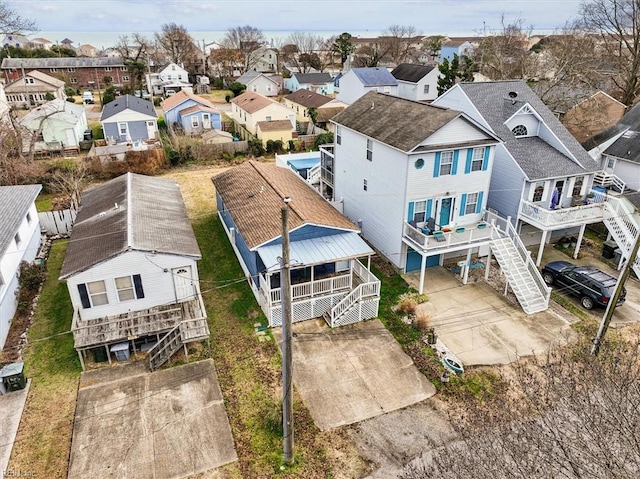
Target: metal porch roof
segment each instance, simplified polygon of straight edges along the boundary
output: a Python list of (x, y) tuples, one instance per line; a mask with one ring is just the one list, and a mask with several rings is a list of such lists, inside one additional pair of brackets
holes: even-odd
[[(347, 232), (314, 238), (290, 242), (290, 253), (291, 263), (294, 267), (304, 265), (308, 266), (349, 259), (373, 254), (374, 252), (356, 232)], [(257, 248), (257, 252), (267, 268), (268, 273), (281, 269), (278, 258), (282, 256), (282, 244), (272, 244)]]

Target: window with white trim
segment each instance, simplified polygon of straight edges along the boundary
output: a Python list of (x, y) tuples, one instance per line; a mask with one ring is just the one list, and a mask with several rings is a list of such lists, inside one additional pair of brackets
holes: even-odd
[(477, 209), (478, 197), (478, 193), (471, 193), (467, 195), (465, 209), (465, 214), (472, 214), (476, 213)]
[(366, 156), (367, 160), (372, 161), (373, 155), (372, 148), (373, 150), (373, 143), (371, 139), (367, 139), (366, 150)]
[(428, 94), (429, 93), (429, 89), (430, 85), (429, 84), (425, 84), (424, 87), (423, 92), (424, 94)]
[(26, 77), (24, 80), (26, 84), (34, 84), (35, 82), (34, 78)]
[(122, 302), (136, 299), (135, 296), (135, 292), (133, 283), (131, 275), (123, 277), (115, 278), (115, 283), (119, 301)]
[(451, 175), (452, 171), (453, 159), (453, 151), (445, 151), (441, 153), (440, 163), (440, 167), (439, 176)]
[(542, 201), (542, 200), (544, 193), (545, 186), (545, 182), (536, 182), (534, 186), (533, 194), (532, 199), (533, 202), (537, 202)]
[(363, 182), (363, 189), (364, 191), (368, 191), (368, 184), (367, 179), (364, 179)]
[(414, 204), (414, 212), (413, 219), (416, 223), (420, 222), (424, 222), (426, 217), (426, 200), (422, 201), (416, 201)]
[(67, 70), (67, 72), (75, 72), (76, 70), (76, 68), (74, 67), (68, 67)]
[(14, 239), (16, 247), (19, 247), (21, 243), (21, 237), (19, 233), (20, 232), (17, 232), (14, 237)]
[(127, 82), (129, 82), (129, 76), (123, 76), (122, 79), (122, 81)]
[(126, 136), (128, 133), (128, 124), (126, 123), (118, 123), (118, 127), (119, 135), (122, 136)]
[(575, 178), (574, 186), (573, 187), (572, 196), (580, 196), (583, 194), (582, 190), (584, 183), (584, 176), (580, 176)]
[(386, 94), (390, 94), (390, 89), (391, 91), (390, 87), (386, 86), (383, 88), (383, 92)]
[(607, 160), (607, 168), (609, 169), (613, 169), (615, 165), (615, 159), (611, 157), (610, 156)]
[(94, 307), (108, 304), (108, 298), (106, 290), (106, 285), (104, 280), (95, 281), (87, 283), (87, 289), (91, 304)]
[(104, 71), (110, 72), (111, 70), (112, 72), (112, 67), (104, 67)]
[(71, 78), (70, 81), (73, 84), (77, 84), (78, 82), (77, 78)]
[(336, 125), (335, 128), (336, 138), (336, 142), (337, 144), (341, 144), (341, 129), (340, 125)]
[(123, 66), (119, 68), (121, 69), (119, 70), (123, 71), (127, 71), (129, 69), (125, 66)]
[(58, 71), (58, 69), (56, 68), (50, 68), (49, 71), (53, 73), (59, 72)]
[(27, 212), (26, 217), (27, 224), (30, 225), (32, 220), (32, 218), (30, 212)]
[(472, 154), (471, 171), (481, 171), (483, 165), (485, 153), (485, 147), (479, 148), (474, 148)]
[(516, 126), (512, 129), (512, 133), (517, 137), (522, 137), (527, 136), (528, 132), (528, 131), (525, 125), (520, 124)]
[(199, 126), (199, 118), (196, 116), (192, 116), (191, 121), (192, 127), (194, 128), (198, 128)]

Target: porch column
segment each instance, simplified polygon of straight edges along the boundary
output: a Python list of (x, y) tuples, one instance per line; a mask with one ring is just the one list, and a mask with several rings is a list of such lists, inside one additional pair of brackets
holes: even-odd
[(536, 261), (536, 266), (540, 266), (542, 259), (543, 252), (547, 237), (547, 230), (543, 230), (541, 240), (539, 247), (539, 249)]
[(371, 256), (370, 254), (367, 258), (368, 262), (367, 260), (367, 268), (370, 272), (371, 270)]
[(465, 269), (463, 277), (463, 284), (467, 284), (468, 279), (468, 275), (470, 267), (471, 253), (471, 249), (468, 249), (466, 258), (466, 262)]
[(487, 262), (485, 268), (485, 281), (488, 281), (489, 277), (490, 267), (492, 256), (492, 251), (490, 247), (489, 248), (489, 252), (487, 256)]
[(421, 258), (421, 267), (420, 274), (419, 293), (423, 294), (424, 283), (426, 264), (426, 255), (422, 255)]
[(81, 365), (82, 369), (83, 372), (85, 370), (85, 366), (83, 357), (83, 353), (82, 350), (78, 349), (77, 351)]
[(582, 240), (583, 238), (584, 232), (586, 228), (586, 224), (583, 224), (580, 229), (578, 237), (576, 246), (573, 257), (575, 259), (577, 259)]
[(311, 279), (310, 290), (311, 297), (315, 296), (314, 295), (314, 269), (315, 269), (314, 265), (311, 265), (310, 267), (311, 271), (310, 278)]
[(107, 356), (109, 363), (110, 366), (112, 363), (109, 348), (109, 344), (105, 345), (105, 349), (107, 353)]

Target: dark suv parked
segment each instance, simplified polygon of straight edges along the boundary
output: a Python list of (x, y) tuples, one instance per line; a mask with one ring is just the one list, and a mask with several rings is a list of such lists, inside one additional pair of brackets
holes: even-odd
[[(563, 291), (579, 297), (583, 307), (588, 310), (592, 309), (595, 305), (606, 306), (613, 295), (617, 281), (617, 279), (602, 271), (592, 267), (577, 266), (565, 261), (556, 261), (546, 264), (542, 270), (542, 274), (543, 278), (548, 285), (556, 284), (561, 287)], [(623, 288), (617, 306), (624, 304), (627, 289)]]

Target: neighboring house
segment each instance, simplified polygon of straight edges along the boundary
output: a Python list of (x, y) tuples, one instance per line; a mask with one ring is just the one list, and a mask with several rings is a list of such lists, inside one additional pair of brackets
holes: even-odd
[(276, 49), (265, 46), (260, 48), (252, 54), (252, 59), (250, 67), (255, 70), (262, 73), (269, 72), (276, 72), (278, 63), (277, 58), (278, 53)]
[(187, 71), (181, 66), (174, 63), (170, 63), (155, 73), (146, 73), (146, 79), (147, 85), (151, 85), (153, 95), (166, 95), (169, 90), (176, 92), (183, 90), (192, 91), (192, 85), (189, 81), (189, 76)]
[(232, 134), (228, 132), (220, 130), (210, 130), (204, 133), (203, 133), (201, 138), (204, 143), (211, 144), (220, 144), (231, 143), (235, 140)]
[(4, 88), (4, 86), (0, 81), (0, 124), (6, 123), (11, 121), (9, 114), (10, 109)]
[(114, 85), (126, 86), (130, 83), (129, 70), (120, 56), (112, 58), (102, 57), (91, 58), (85, 57), (20, 58), (4, 58), (0, 67), (7, 82), (15, 81), (22, 76), (22, 68), (28, 74), (34, 69), (50, 75), (61, 74), (72, 86), (80, 88), (104, 86), (104, 77), (109, 77)]
[(330, 95), (334, 93), (333, 79), (330, 74), (325, 72), (326, 73), (293, 73), (290, 78), (285, 79), (285, 88), (290, 91), (294, 92), (300, 89), (304, 89), (325, 95)]
[(440, 51), (440, 57), (439, 61), (440, 63), (446, 58), (450, 63), (453, 59), (455, 53), (460, 59), (464, 56), (471, 56), (475, 47), (480, 44), (481, 38), (475, 37), (450, 37), (443, 44)]
[(30, 45), (31, 43), (32, 48), (39, 48), (47, 50), (50, 50), (53, 45), (53, 43), (49, 40), (45, 38), (39, 37), (37, 37), (30, 40), (29, 41)]
[(236, 81), (246, 86), (246, 91), (254, 92), (268, 97), (277, 96), (280, 89), (277, 80), (254, 70), (250, 70), (239, 77)]
[(103, 130), (105, 139), (114, 139), (116, 143), (121, 143), (154, 139), (158, 138), (157, 119), (157, 114), (153, 104), (149, 101), (127, 94), (112, 101), (106, 104), (103, 109), (100, 120)]
[(352, 323), (377, 316), (380, 284), (369, 268), (370, 258), (375, 252), (359, 237), (359, 228), (326, 202), (299, 177), (289, 169), (270, 164), (249, 161), (228, 170), (214, 177), (218, 214), (253, 292), (271, 327), (282, 325), (283, 303), (281, 284), (282, 230), (281, 213), (285, 197), (289, 197), (288, 229), (290, 238), (292, 321), (296, 322), (321, 317), (332, 327)]
[(61, 150), (79, 149), (80, 142), (84, 137), (84, 133), (88, 128), (88, 124), (85, 109), (82, 105), (77, 105), (61, 99), (57, 99), (46, 103), (32, 110), (19, 120), (20, 125), (24, 127), (36, 136), (35, 151), (47, 150), (49, 145), (59, 145)]
[(76, 49), (76, 52), (79, 57), (94, 57), (98, 56), (99, 52), (97, 48), (92, 45), (88, 44), (83, 44)]
[(40, 245), (41, 237), (38, 215), (35, 205), (35, 201), (42, 187), (38, 185), (26, 185), (24, 186), (0, 186), (0, 351), (4, 346), (10, 325), (18, 305), (19, 270), (21, 261), (31, 262), (35, 259)]
[[(148, 351), (151, 356), (164, 347), (208, 339), (209, 332), (199, 286), (197, 264), (201, 254), (186, 211), (179, 188), (175, 181), (128, 173), (83, 193), (59, 279), (66, 282), (74, 311), (72, 326), (75, 346), (83, 366), (91, 357), (87, 353), (91, 351), (96, 362), (101, 357), (110, 361), (115, 350)], [(172, 347), (166, 359), (177, 349)], [(169, 346), (164, 341), (173, 341)]]
[(540, 247), (537, 257), (537, 265), (541, 261), (543, 249), (550, 236), (558, 236), (579, 230), (579, 244), (587, 224), (602, 221), (602, 210), (598, 204), (587, 204), (595, 174), (600, 167), (523, 80), (480, 83), (459, 83), (435, 100), (433, 104), (463, 111), (502, 140), (497, 149), (488, 201), (488, 207), (498, 212), (502, 216), (511, 218), (522, 235), (531, 235), (532, 243), (537, 243), (541, 231)]
[(463, 282), (466, 282), (472, 255), (484, 256), (494, 254), (526, 313), (533, 313), (547, 308), (550, 292), (517, 236), (515, 229), (504, 219), (486, 211), (496, 149), (501, 143), (488, 128), (480, 125), (462, 112), (370, 91), (335, 117), (335, 144), (331, 147), (321, 147), (321, 192), (331, 200), (339, 200), (343, 203), (344, 214), (359, 225), (365, 238), (396, 267), (405, 272), (420, 271), (419, 291), (423, 292), (426, 268), (441, 265), (446, 258), (463, 257)]
[(437, 83), (440, 73), (436, 67), (416, 64), (403, 63), (397, 66), (391, 73), (396, 79), (398, 83), (397, 96), (410, 100), (421, 101), (425, 101), (434, 100), (437, 96)]
[(214, 129), (220, 130), (222, 126), (221, 119), (221, 114), (215, 106), (207, 100), (201, 97), (183, 90), (169, 97), (162, 102), (161, 106), (166, 124), (172, 129), (175, 123), (181, 126), (185, 134), (198, 133), (209, 130)]
[(73, 49), (73, 41), (68, 38), (65, 38), (59, 43), (64, 47)]
[(370, 68), (354, 68), (345, 73), (340, 80), (340, 90), (337, 99), (347, 104), (351, 104), (368, 92), (373, 91), (398, 96), (398, 82), (394, 76), (385, 68), (377, 67)]
[[(284, 105), (296, 112), (296, 120), (304, 122), (310, 121), (309, 113), (309, 109), (313, 109), (318, 113), (325, 108), (330, 109), (333, 116), (346, 107), (347, 105), (330, 97), (303, 89), (301, 89), (284, 97)], [(326, 116), (328, 115), (323, 115), (323, 122), (327, 121)]]
[(565, 126), (580, 143), (583, 143), (590, 138), (616, 124), (625, 114), (626, 106), (603, 91), (598, 91), (587, 98), (568, 108), (561, 114), (560, 119)]
[(256, 136), (257, 132), (257, 123), (261, 121), (289, 120), (293, 130), (296, 124), (295, 119), (295, 114), (285, 106), (257, 93), (251, 92), (246, 92), (241, 95), (231, 100), (232, 105), (231, 116), (236, 123), (244, 128), (252, 135)]
[(293, 133), (295, 130), (289, 119), (283, 120), (259, 121), (256, 125), (256, 137), (261, 140), (265, 146), (269, 140), (275, 141), (279, 140), (286, 146), (289, 140), (293, 140)]
[(24, 35), (16, 34), (6, 34), (1, 43), (2, 47), (28, 48), (29, 48), (30, 41)]
[(65, 82), (54, 77), (48, 75), (37, 70), (33, 70), (22, 77), (6, 85), (5, 91), (9, 105), (21, 108), (43, 104), (48, 101), (47, 96), (50, 95), (55, 99), (66, 100), (65, 87)]

